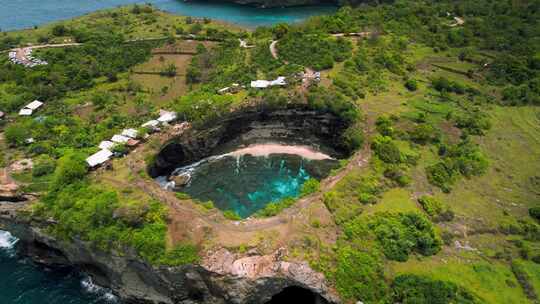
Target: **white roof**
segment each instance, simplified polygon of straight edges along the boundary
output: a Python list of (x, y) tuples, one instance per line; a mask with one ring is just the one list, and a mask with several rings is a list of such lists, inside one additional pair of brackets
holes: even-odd
[(112, 142), (119, 143), (124, 143), (128, 142), (130, 138), (122, 135), (114, 135), (111, 140)]
[(104, 149), (87, 158), (86, 161), (90, 167), (94, 167), (103, 163), (110, 159), (110, 158), (113, 154), (112, 152), (106, 149)]
[(111, 141), (103, 141), (99, 144), (99, 148), (103, 150), (103, 149), (107, 149), (109, 150), (115, 146), (115, 143)]
[(138, 131), (134, 129), (130, 128), (131, 129), (124, 129), (122, 133), (122, 135), (128, 137), (132, 138), (136, 138), (138, 134)]
[(177, 118), (177, 117), (176, 113), (172, 112), (165, 112), (165, 110), (158, 119), (159, 122), (166, 123), (173, 121)]
[(159, 125), (159, 121), (157, 120), (151, 120), (147, 122), (142, 125), (142, 127), (146, 128), (147, 127), (157, 127)]
[(251, 87), (254, 88), (267, 88), (270, 84), (270, 82), (266, 80), (256, 80), (251, 82)]
[(31, 116), (33, 112), (33, 110), (31, 109), (24, 108), (20, 110), (19, 113), (20, 116)]
[(271, 85), (286, 85), (285, 78), (286, 77), (278, 77), (277, 79), (271, 82)]
[(34, 101), (28, 104), (25, 108), (26, 108), (30, 109), (35, 110), (42, 106), (43, 104), (43, 103), (37, 100), (34, 100)]

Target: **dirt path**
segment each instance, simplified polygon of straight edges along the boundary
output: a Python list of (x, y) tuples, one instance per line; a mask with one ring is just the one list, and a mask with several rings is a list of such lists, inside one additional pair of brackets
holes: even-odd
[(273, 58), (277, 60), (279, 60), (278, 52), (277, 48), (277, 44), (278, 42), (279, 41), (275, 40), (273, 41), (272, 41), (269, 47)]

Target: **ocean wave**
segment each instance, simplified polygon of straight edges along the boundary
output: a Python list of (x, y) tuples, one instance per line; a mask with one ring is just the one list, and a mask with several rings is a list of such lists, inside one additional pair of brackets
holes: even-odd
[(14, 237), (10, 232), (6, 231), (0, 230), (0, 251), (6, 252), (7, 253), (11, 256), (15, 254), (14, 250), (15, 246), (18, 241), (18, 238)]
[(103, 301), (106, 303), (118, 303), (118, 298), (108, 289), (100, 286), (94, 283), (91, 277), (85, 276), (81, 281), (81, 286), (84, 292), (97, 296), (100, 303)]

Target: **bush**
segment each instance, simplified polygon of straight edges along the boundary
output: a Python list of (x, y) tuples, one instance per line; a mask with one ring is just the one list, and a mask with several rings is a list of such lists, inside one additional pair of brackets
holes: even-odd
[(409, 133), (410, 138), (415, 142), (421, 144), (425, 144), (429, 143), (438, 142), (440, 137), (440, 131), (436, 129), (430, 124), (423, 123), (418, 125), (411, 131)]
[(373, 141), (372, 148), (377, 156), (383, 161), (387, 163), (396, 164), (403, 162), (404, 158), (398, 147), (395, 143), (390, 137), (384, 136), (376, 136)]
[(531, 209), (530, 207), (528, 211), (530, 216), (538, 221), (540, 221), (540, 207), (532, 207)]
[(67, 28), (62, 24), (58, 24), (53, 27), (52, 32), (53, 35), (58, 37), (59, 36), (65, 36), (67, 33)]
[(277, 202), (272, 202), (266, 205), (263, 209), (259, 210), (256, 214), (256, 216), (261, 217), (269, 217), (274, 216), (278, 214), (283, 210), (293, 205), (296, 201), (295, 199), (290, 197), (287, 197)]
[(235, 211), (231, 210), (227, 210), (223, 212), (224, 217), (230, 220), (232, 220), (237, 221), (242, 219)]
[(328, 35), (314, 34), (305, 35), (307, 34), (299, 32), (288, 32), (279, 42), (277, 46), (279, 50), (280, 57), (292, 63), (310, 67), (316, 70), (322, 70), (332, 68), (335, 62), (343, 61), (351, 56), (352, 46), (349, 40), (330, 37)]
[(423, 196), (418, 199), (418, 201), (426, 213), (431, 216), (435, 216), (440, 214), (443, 210), (443, 206), (441, 202), (435, 198), (431, 196)]
[(54, 179), (53, 184), (55, 188), (59, 188), (65, 186), (81, 179), (85, 176), (87, 172), (87, 168), (84, 156), (78, 152), (68, 151), (58, 160), (56, 168), (54, 172)]
[(383, 252), (388, 259), (399, 261), (407, 261), (410, 253), (415, 252), (427, 256), (435, 254), (440, 250), (442, 243), (441, 239), (435, 232), (433, 225), (428, 219), (421, 215), (416, 213), (380, 213), (371, 218), (368, 223), (368, 227), (373, 231), (382, 248)]
[(300, 196), (302, 197), (307, 196), (320, 190), (320, 182), (317, 180), (313, 178), (311, 178), (308, 180), (302, 185), (301, 192)]
[(383, 298), (387, 291), (386, 283), (384, 282), (383, 267), (379, 259), (375, 256), (369, 253), (347, 246), (339, 246), (337, 252), (337, 263), (334, 275), (336, 287), (338, 291), (345, 299), (354, 300), (362, 299), (364, 301), (371, 303)]
[(179, 266), (198, 263), (200, 261), (200, 257), (196, 246), (189, 244), (184, 244), (182, 245), (178, 245), (171, 250), (166, 252), (159, 260), (159, 264), (171, 266)]
[(5, 137), (8, 143), (12, 145), (21, 145), (25, 144), (25, 140), (30, 137), (31, 137), (31, 130), (28, 125), (27, 123), (22, 123), (19, 122), (8, 125), (5, 130)]
[(456, 180), (455, 171), (450, 165), (444, 162), (440, 162), (433, 165), (426, 167), (426, 172), (428, 181), (432, 184), (439, 187), (445, 192), (450, 192), (455, 181)]
[(408, 79), (405, 83), (405, 87), (410, 91), (416, 91), (418, 88), (418, 84), (416, 80), (414, 79)]
[(464, 289), (451, 282), (435, 280), (428, 277), (410, 274), (405, 274), (395, 278), (392, 284), (392, 294), (391, 292), (392, 303), (406, 303), (429, 304), (449, 304), (453, 303), (468, 304), (478, 303), (475, 299), (473, 295)]
[(32, 171), (32, 176), (37, 177), (42, 176), (50, 174), (54, 172), (56, 167), (56, 160), (51, 157), (47, 155), (43, 154), (44, 155), (41, 155), (35, 159), (34, 164)]

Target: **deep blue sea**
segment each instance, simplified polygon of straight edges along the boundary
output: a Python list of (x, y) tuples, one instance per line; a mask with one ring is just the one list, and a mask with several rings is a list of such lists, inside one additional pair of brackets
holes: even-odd
[(7, 232), (0, 230), (0, 304), (113, 304), (119, 302), (113, 294), (107, 290), (93, 284), (90, 278), (83, 275), (70, 269), (47, 269), (36, 265), (26, 258), (17, 257), (16, 248), (17, 239)]
[(184, 2), (184, 0), (66, 0), (0, 0), (0, 29), (4, 31), (9, 30), (28, 28), (59, 20), (67, 19), (89, 13), (97, 10), (135, 3), (150, 3), (163, 10), (177, 14), (196, 17), (206, 17), (217, 19), (244, 26), (253, 27), (276, 24), (282, 22), (292, 23), (301, 21), (311, 16), (335, 12), (336, 7), (330, 6), (317, 6), (292, 8), (262, 9), (234, 4), (209, 1), (196, 1)]

